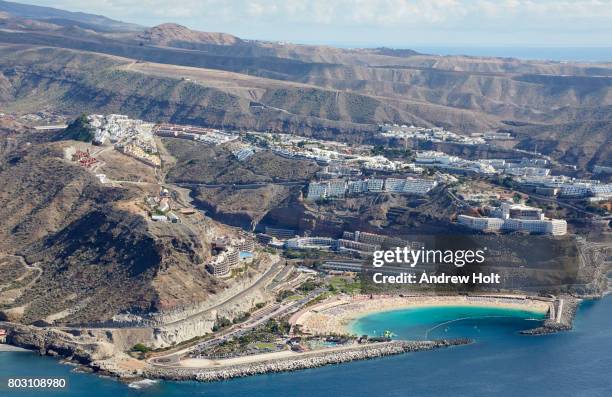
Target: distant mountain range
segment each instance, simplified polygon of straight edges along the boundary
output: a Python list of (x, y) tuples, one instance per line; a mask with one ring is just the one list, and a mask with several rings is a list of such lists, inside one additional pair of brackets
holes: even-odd
[(348, 49), (243, 39), (226, 33), (198, 32), (173, 23), (147, 28), (112, 20), (105, 17), (0, 1), (0, 105), (10, 111), (36, 111), (42, 108), (73, 114), (84, 112), (119, 112), (150, 120), (276, 131), (281, 130), (357, 142), (370, 139), (381, 122), (405, 123), (426, 126), (442, 126), (458, 132), (469, 133), (500, 129), (513, 131), (519, 138), (519, 147), (532, 148), (536, 146), (552, 156), (587, 168), (596, 163), (610, 164), (610, 131), (612, 127), (612, 63), (589, 64), (460, 56), (433, 56), (409, 50), (382, 48)]
[(140, 30), (144, 27), (138, 25), (114, 20), (103, 16), (79, 12), (72, 12), (49, 7), (45, 7), (5, 1), (0, 1), (0, 13), (5, 13), (15, 17), (24, 18), (43, 21), (59, 25), (79, 26), (83, 28), (101, 31), (107, 31), (124, 30), (129, 31)]

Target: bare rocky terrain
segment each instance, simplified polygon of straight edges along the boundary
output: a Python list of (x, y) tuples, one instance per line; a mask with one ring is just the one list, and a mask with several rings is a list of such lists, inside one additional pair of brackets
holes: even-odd
[(0, 106), (11, 111), (30, 111), (47, 108), (73, 115), (82, 112), (118, 112), (153, 121), (169, 121), (230, 128), (281, 131), (360, 142), (375, 136), (377, 123), (388, 122), (444, 127), (464, 134), (499, 129), (513, 131), (519, 138), (519, 147), (538, 149), (563, 161), (576, 160), (581, 167), (609, 163), (610, 130), (612, 99), (612, 65), (608, 63), (575, 63), (461, 56), (436, 56), (395, 49), (343, 49), (241, 39), (227, 33), (198, 32), (170, 23), (149, 28), (97, 22), (95, 18), (71, 23), (41, 16), (41, 10), (26, 12), (4, 7), (0, 23)]
[(1, 151), (0, 184), (11, 187), (0, 192), (0, 214), (3, 220), (0, 227), (0, 246), (3, 274), (15, 276), (5, 280), (12, 283), (1, 289), (0, 317), (30, 323), (40, 320), (70, 324), (87, 324), (109, 320), (113, 315), (124, 312), (139, 313), (163, 311), (205, 300), (225, 284), (210, 277), (201, 264), (209, 254), (205, 236), (196, 236), (183, 225), (153, 225), (129, 203), (142, 201), (145, 193), (137, 187), (114, 187), (102, 185), (91, 172), (64, 159), (63, 148), (76, 142), (47, 142), (48, 137), (35, 134), (17, 135), (3, 135), (3, 141), (11, 139), (14, 145)]

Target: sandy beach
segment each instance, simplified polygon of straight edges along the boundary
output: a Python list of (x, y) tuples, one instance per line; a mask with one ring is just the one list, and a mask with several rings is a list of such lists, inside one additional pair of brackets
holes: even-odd
[(334, 333), (341, 334), (351, 333), (350, 324), (355, 320), (363, 316), (373, 313), (419, 307), (438, 306), (469, 306), (492, 307), (532, 311), (541, 314), (548, 313), (550, 306), (550, 302), (517, 295), (489, 295), (467, 296), (461, 295), (459, 296), (376, 296), (371, 298), (367, 296), (362, 296), (338, 298), (318, 304), (292, 317), (292, 324), (300, 326), (302, 332), (318, 335)]
[(0, 352), (27, 352), (32, 351), (26, 349), (11, 345), (7, 344), (0, 344)]

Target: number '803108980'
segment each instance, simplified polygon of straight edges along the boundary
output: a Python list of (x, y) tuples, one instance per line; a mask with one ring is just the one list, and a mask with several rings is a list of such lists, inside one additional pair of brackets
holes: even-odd
[(7, 384), (8, 388), (65, 388), (67, 384), (66, 379), (62, 378), (9, 378)]

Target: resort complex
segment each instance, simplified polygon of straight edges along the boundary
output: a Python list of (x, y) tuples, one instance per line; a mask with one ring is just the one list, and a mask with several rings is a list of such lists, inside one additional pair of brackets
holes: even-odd
[[(612, 397), (612, 128), (611, 1), (406, 1), (127, 1), (57, 2), (78, 6), (75, 12), (48, 7), (49, 0), (36, 5), (0, 0), (0, 186), (0, 396), (205, 396), (326, 397), (466, 396)], [(85, 12), (89, 8), (123, 20)], [(523, 37), (538, 45), (520, 45)]]

